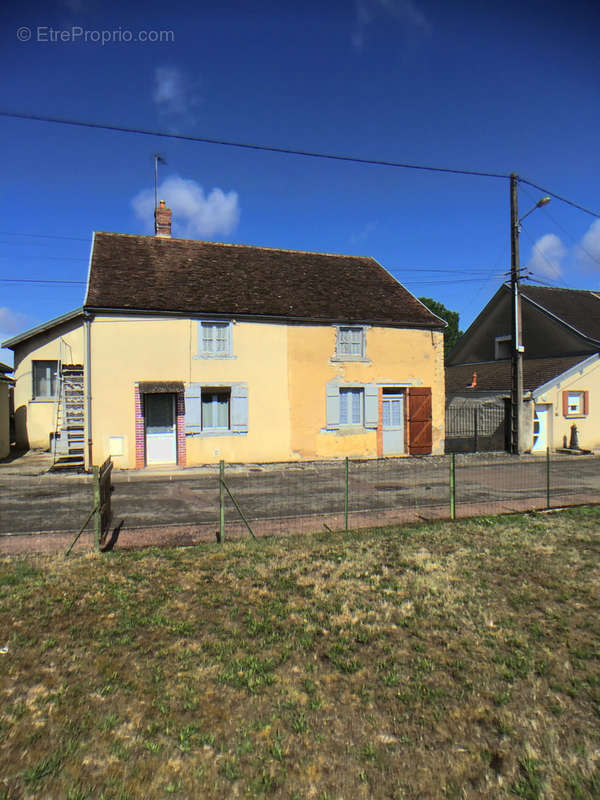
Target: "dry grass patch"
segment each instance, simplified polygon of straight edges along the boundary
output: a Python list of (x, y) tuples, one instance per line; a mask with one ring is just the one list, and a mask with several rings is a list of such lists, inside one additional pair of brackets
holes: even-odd
[(600, 796), (600, 734), (599, 509), (589, 508), (548, 515), (530, 515), (378, 530), (173, 549), (108, 554), (101, 557), (6, 559), (0, 563), (0, 628), (4, 633), (0, 678), (0, 800), (43, 797), (76, 800), (126, 800), (130, 798), (359, 798), (594, 798)]

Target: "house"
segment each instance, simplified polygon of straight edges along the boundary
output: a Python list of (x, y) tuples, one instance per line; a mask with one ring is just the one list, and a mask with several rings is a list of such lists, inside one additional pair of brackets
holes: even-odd
[[(524, 346), (523, 369), (525, 434), (532, 452), (545, 452), (547, 447), (557, 449), (570, 446), (575, 425), (580, 449), (600, 450), (600, 292), (521, 285), (522, 326), (521, 337)], [(446, 361), (446, 395), (449, 410), (467, 406), (482, 408), (503, 404), (511, 397), (511, 309), (512, 297), (509, 284), (503, 284), (465, 333)]]
[(0, 362), (0, 459), (4, 458), (9, 455), (10, 451), (11, 435), (11, 416), (12, 394), (12, 386), (13, 382), (8, 373), (12, 373), (12, 367)]
[(53, 449), (62, 461), (97, 465), (110, 455), (118, 468), (140, 468), (159, 464), (185, 466), (220, 462), (258, 462), (435, 453), (443, 453), (444, 419), (443, 323), (371, 258), (276, 249), (170, 238), (171, 211), (162, 204), (156, 211), (156, 236), (94, 233), (84, 306), (14, 337), (3, 344), (15, 351), (15, 431), (19, 444)]

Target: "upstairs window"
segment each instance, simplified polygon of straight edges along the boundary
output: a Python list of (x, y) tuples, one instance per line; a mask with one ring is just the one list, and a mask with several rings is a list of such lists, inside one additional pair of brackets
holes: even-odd
[(346, 360), (359, 360), (365, 358), (365, 329), (362, 327), (355, 327), (346, 326), (337, 328), (336, 358)]
[(201, 321), (198, 327), (198, 355), (202, 357), (223, 358), (232, 356), (231, 322)]
[(34, 399), (46, 399), (57, 397), (58, 380), (58, 361), (32, 361), (33, 388), (32, 391)]
[(495, 360), (499, 360), (511, 358), (512, 354), (512, 335), (503, 335), (495, 338)]

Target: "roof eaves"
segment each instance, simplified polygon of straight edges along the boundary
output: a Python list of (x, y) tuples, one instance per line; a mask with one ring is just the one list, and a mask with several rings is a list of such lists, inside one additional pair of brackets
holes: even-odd
[(339, 317), (317, 317), (284, 315), (217, 313), (210, 311), (187, 311), (158, 309), (110, 307), (86, 305), (81, 310), (87, 314), (106, 314), (130, 316), (165, 316), (184, 317), (188, 319), (220, 319), (305, 324), (348, 325), (371, 325), (394, 328), (416, 328), (428, 330), (442, 328), (445, 322), (439, 318), (441, 324), (410, 321), (402, 322), (368, 319), (350, 319)]
[(574, 376), (579, 372), (585, 369), (596, 361), (600, 359), (600, 354), (595, 353), (570, 367), (566, 370), (542, 384), (532, 391), (532, 396), (536, 401), (546, 392), (550, 390), (556, 385), (569, 378)]

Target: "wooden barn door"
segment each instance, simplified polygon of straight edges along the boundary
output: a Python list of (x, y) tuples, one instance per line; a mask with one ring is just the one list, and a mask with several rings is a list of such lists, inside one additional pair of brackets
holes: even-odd
[(430, 454), (432, 450), (432, 399), (430, 387), (411, 387), (408, 391), (408, 447), (410, 455)]

